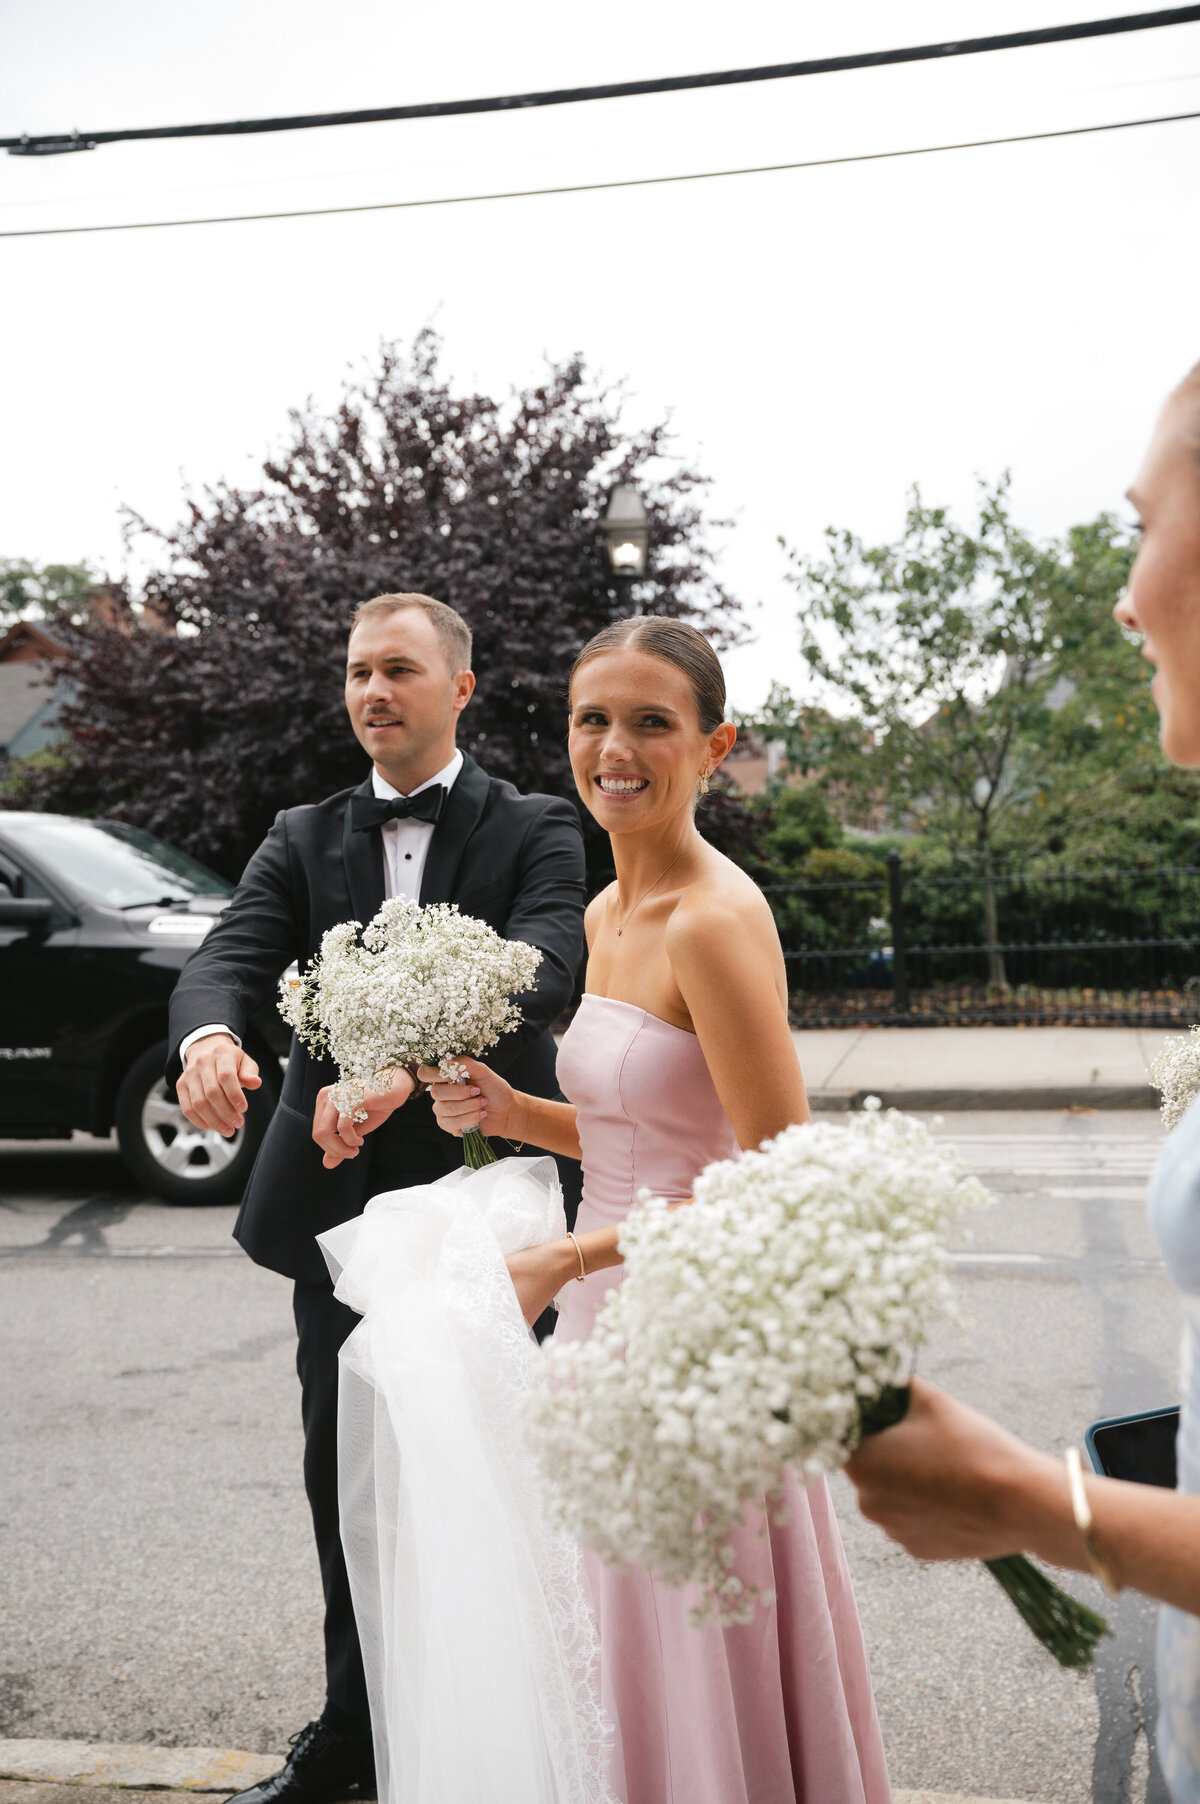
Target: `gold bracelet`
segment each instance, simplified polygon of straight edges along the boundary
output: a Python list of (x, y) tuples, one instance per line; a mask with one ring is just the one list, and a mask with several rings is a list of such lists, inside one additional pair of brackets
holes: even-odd
[(1115, 1599), (1120, 1593), (1121, 1587), (1115, 1582), (1108, 1564), (1099, 1550), (1094, 1537), (1094, 1520), (1084, 1485), (1082, 1466), (1078, 1449), (1072, 1445), (1066, 1449), (1065, 1459), (1070, 1497), (1075, 1525), (1080, 1535), (1090, 1568), (1108, 1596)]
[(573, 1231), (568, 1230), (567, 1237), (573, 1245), (579, 1260), (580, 1269), (576, 1277), (576, 1281), (583, 1282), (587, 1275), (586, 1266), (583, 1252)]

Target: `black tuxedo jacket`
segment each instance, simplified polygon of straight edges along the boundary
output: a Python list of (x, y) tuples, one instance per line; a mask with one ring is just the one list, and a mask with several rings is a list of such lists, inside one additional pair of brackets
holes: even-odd
[[(552, 1023), (568, 1003), (583, 950), (584, 850), (576, 810), (562, 799), (522, 794), (507, 782), (492, 779), (467, 756), (432, 835), (423, 874), (420, 902), (453, 902), (508, 937), (537, 945), (543, 953), (535, 990), (520, 997), (523, 1024), (485, 1054), (487, 1062), (527, 1092), (557, 1094)], [(283, 810), (246, 869), (230, 903), (184, 968), (170, 1003), (168, 1082), (180, 1074), (179, 1045), (195, 1028), (220, 1020), (241, 1036), (254, 1010), (275, 993), (279, 978), (292, 961), (308, 962), (327, 928), (347, 919), (370, 920), (384, 901), (384, 854), (380, 829), (351, 831), (348, 789), (319, 804)], [(247, 1184), (234, 1233), (254, 1261), (295, 1278), (319, 1282), (328, 1276), (315, 1235), (361, 1212), (373, 1190), (371, 1166), (424, 1183), (462, 1163), (459, 1142), (437, 1129), (428, 1097), (408, 1102), (368, 1139), (360, 1155), (329, 1172), (311, 1135), (316, 1096), (337, 1074), (330, 1061), (314, 1059), (294, 1038), (281, 1097)], [(359, 793), (372, 793), (369, 776)]]

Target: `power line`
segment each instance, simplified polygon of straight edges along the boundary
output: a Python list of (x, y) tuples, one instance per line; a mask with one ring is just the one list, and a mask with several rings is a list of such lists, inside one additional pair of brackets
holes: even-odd
[(0, 147), (15, 155), (53, 155), (119, 142), (240, 135), (497, 112), (666, 93), (857, 70), (1128, 33), (1200, 21), (1200, 4), (1072, 24), (917, 46), (726, 71), (494, 97), (332, 113), (166, 127), (31, 135), (0, 139)]
[(747, 167), (509, 191), (501, 191), (340, 206), (209, 217), (112, 223), (108, 224), (1, 230), (0, 239), (89, 234), (335, 216), (575, 194), (719, 179), (870, 162), (980, 148), (1053, 140), (1200, 119), (1200, 110), (1125, 121), (984, 139)]

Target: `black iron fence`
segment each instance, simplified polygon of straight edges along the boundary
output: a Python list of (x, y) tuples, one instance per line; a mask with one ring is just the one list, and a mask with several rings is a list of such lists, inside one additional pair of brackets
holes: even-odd
[(1187, 1024), (1200, 1018), (1200, 867), (984, 873), (973, 868), (928, 875), (907, 869), (893, 851), (875, 878), (823, 884), (765, 886), (784, 945), (794, 1020), (811, 1025), (945, 1023), (949, 1022)]

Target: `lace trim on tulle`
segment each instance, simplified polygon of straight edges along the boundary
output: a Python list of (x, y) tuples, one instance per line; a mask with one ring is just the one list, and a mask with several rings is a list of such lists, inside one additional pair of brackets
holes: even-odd
[[(447, 1261), (447, 1307), (456, 1310), (464, 1340), (471, 1340), (481, 1381), (474, 1400), (475, 1428), (490, 1445), (497, 1469), (506, 1472), (511, 1485), (510, 1503), (536, 1544), (538, 1574), (555, 1633), (552, 1639), (533, 1638), (539, 1681), (546, 1698), (559, 1694), (559, 1708), (545, 1717), (554, 1769), (567, 1771), (575, 1754), (582, 1770), (595, 1774), (597, 1800), (609, 1798), (601, 1783), (612, 1732), (600, 1704), (599, 1643), (585, 1587), (581, 1552), (575, 1540), (549, 1521), (540, 1478), (525, 1445), (521, 1425), (522, 1402), (531, 1390), (545, 1381), (544, 1361), (518, 1309), (509, 1276), (496, 1247), (476, 1237), (456, 1243)], [(514, 1237), (518, 1224), (491, 1220), (500, 1244), (512, 1249), (535, 1242)]]
[[(442, 1737), (487, 1737), (487, 1715), (460, 1694), (482, 1670), (498, 1674), (498, 1691), (531, 1727), (517, 1752), (493, 1764), (488, 1799), (502, 1798), (497, 1774), (527, 1761), (521, 1804), (615, 1804), (605, 1778), (613, 1733), (600, 1703), (599, 1648), (577, 1544), (552, 1522), (520, 1427), (525, 1399), (544, 1379), (544, 1360), (521, 1317), (504, 1261), (507, 1253), (566, 1232), (556, 1174), (550, 1160), (514, 1160), (373, 1200), (365, 1216), (321, 1238), (338, 1276), (337, 1294), (365, 1316), (343, 1349), (339, 1441), (342, 1531), (371, 1698), (381, 1799), (386, 1804), (425, 1804), (487, 1765), (487, 1747), (435, 1745)], [(460, 1483), (471, 1490), (482, 1572), (449, 1626), (437, 1614), (456, 1579), (453, 1517), (463, 1500), (445, 1494)], [(488, 1596), (487, 1549), (493, 1550), (498, 1596)], [(510, 1709), (495, 1729), (502, 1741)]]

